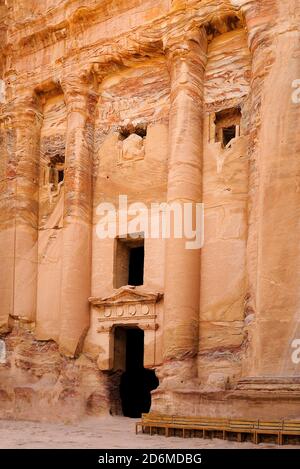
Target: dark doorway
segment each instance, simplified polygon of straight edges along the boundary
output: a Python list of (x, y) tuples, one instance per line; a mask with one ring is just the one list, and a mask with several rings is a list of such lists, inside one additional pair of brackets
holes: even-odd
[[(120, 328), (116, 328), (115, 334), (123, 337), (123, 350), (126, 355), (125, 360), (125, 370), (121, 376), (120, 385), (120, 397), (122, 406), (123, 416), (134, 418), (139, 418), (141, 414), (149, 412), (151, 405), (151, 391), (158, 387), (159, 382), (153, 370), (145, 369), (143, 364), (144, 348), (144, 331), (138, 328), (127, 328)], [(121, 331), (116, 330), (121, 329)]]

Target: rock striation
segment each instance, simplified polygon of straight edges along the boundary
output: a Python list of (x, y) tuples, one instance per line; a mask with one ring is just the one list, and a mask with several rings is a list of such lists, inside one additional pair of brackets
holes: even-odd
[[(122, 403), (119, 388), (121, 374), (128, 368), (130, 330), (142, 329), (144, 366), (156, 372), (160, 384), (152, 393), (151, 410), (168, 414), (270, 418), (299, 418), (300, 389), (300, 257), (299, 232), (300, 116), (300, 10), (296, 0), (187, 0), (1, 0), (0, 5), (0, 333), (7, 352), (0, 364), (0, 417), (35, 419), (76, 419), (87, 413), (121, 413)], [(118, 205), (120, 195), (126, 195), (128, 204), (204, 203), (205, 240), (202, 249), (186, 249), (187, 236), (163, 238), (143, 237), (144, 230), (138, 226), (121, 227), (112, 238), (100, 239), (97, 229), (101, 221), (100, 204)], [(138, 261), (132, 275), (130, 258), (138, 251), (143, 253), (143, 276), (137, 281)], [(128, 234), (140, 234), (133, 242)]]

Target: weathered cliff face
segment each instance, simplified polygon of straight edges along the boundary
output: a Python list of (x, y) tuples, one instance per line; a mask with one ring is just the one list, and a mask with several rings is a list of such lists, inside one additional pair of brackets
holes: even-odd
[(36, 341), (32, 333), (25, 332), (17, 328), (6, 337), (6, 363), (0, 366), (1, 398), (1, 418), (18, 418), (22, 419), (56, 421), (63, 420), (67, 422), (74, 421), (86, 415), (99, 415), (115, 411), (110, 399), (111, 386), (104, 375), (100, 373), (96, 363), (82, 355), (76, 360), (65, 358), (59, 353), (57, 345), (52, 341)]
[[(300, 71), (300, 11), (296, 0), (91, 0), (83, 5), (80, 0), (7, 0), (0, 2), (0, 151), (0, 332), (9, 354), (0, 368), (1, 415), (17, 418), (76, 418), (87, 412), (121, 411), (118, 390), (120, 374), (126, 369), (127, 331), (136, 328), (143, 329), (144, 366), (155, 369), (160, 382), (152, 397), (152, 410), (168, 413), (280, 417), (299, 416), (299, 360), (295, 350), (299, 339), (299, 161), (300, 137), (296, 129), (300, 118), (299, 89)], [(204, 202), (205, 238), (203, 249), (186, 250), (187, 237), (163, 239), (144, 237), (130, 243), (127, 235), (144, 231), (140, 227), (120, 228), (112, 239), (99, 239), (100, 203), (119, 204), (119, 195), (126, 195), (128, 204)], [(129, 288), (129, 261), (132, 249), (143, 248), (143, 279)]]

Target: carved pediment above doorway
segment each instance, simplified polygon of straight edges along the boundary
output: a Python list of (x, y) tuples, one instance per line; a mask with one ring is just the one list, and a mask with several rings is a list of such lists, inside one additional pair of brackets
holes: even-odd
[(114, 291), (111, 295), (102, 298), (94, 297), (89, 298), (89, 301), (96, 310), (98, 310), (98, 322), (101, 323), (101, 327), (97, 332), (103, 332), (103, 326), (108, 325), (112, 327), (117, 324), (135, 324), (141, 326), (149, 326), (149, 322), (156, 330), (156, 314), (155, 305), (164, 295), (160, 292), (154, 292), (148, 291), (140, 287), (128, 286), (124, 286)]
[(156, 293), (147, 291), (139, 287), (131, 286), (124, 286), (114, 291), (112, 295), (105, 297), (101, 298), (93, 297), (89, 298), (89, 302), (94, 306), (98, 307), (105, 306), (115, 306), (127, 304), (134, 304), (138, 303), (155, 304), (163, 297), (163, 293), (157, 292)]

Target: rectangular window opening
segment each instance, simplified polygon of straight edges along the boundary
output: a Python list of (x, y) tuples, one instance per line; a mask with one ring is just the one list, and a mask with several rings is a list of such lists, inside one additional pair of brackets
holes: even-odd
[(144, 260), (145, 254), (144, 243), (144, 239), (140, 235), (138, 239), (126, 238), (117, 238), (116, 241), (115, 255), (114, 270), (114, 288), (119, 288), (127, 285), (136, 286), (140, 286), (144, 284)]
[(223, 110), (216, 113), (215, 116), (214, 127), (215, 125), (215, 142), (221, 142), (223, 148), (227, 148), (232, 140), (240, 136), (241, 112), (240, 107), (235, 107), (237, 108), (232, 108)]

